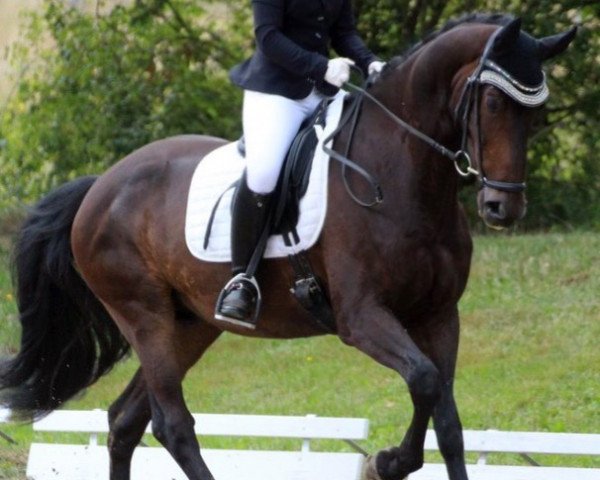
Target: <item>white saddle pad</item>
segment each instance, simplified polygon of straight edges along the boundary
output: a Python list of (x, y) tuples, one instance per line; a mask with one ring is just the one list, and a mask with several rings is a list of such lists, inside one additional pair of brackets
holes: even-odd
[[(208, 246), (204, 248), (205, 235), (212, 210), (220, 195), (235, 181), (240, 178), (245, 165), (245, 159), (240, 155), (235, 142), (221, 147), (210, 153), (199, 163), (191, 182), (186, 215), (185, 238), (190, 252), (198, 259), (209, 262), (231, 262), (230, 236), (232, 188), (226, 192), (219, 205), (214, 218)], [(300, 203), (300, 214), (297, 229), (301, 242), (293, 247), (287, 247), (280, 235), (272, 236), (269, 240), (264, 257), (269, 258), (283, 257), (311, 247), (317, 242), (324, 223), (327, 207), (327, 184), (329, 157), (322, 149), (323, 140), (338, 126), (342, 111), (345, 92), (339, 92), (327, 110), (325, 129), (316, 126), (317, 136), (319, 140), (315, 153), (307, 191)]]

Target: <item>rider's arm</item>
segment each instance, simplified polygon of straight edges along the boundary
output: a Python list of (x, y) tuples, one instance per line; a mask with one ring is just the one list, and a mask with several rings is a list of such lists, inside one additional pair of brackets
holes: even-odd
[(287, 70), (301, 76), (306, 76), (316, 81), (321, 81), (327, 70), (328, 58), (318, 53), (308, 51), (291, 40), (282, 32), (284, 16), (284, 0), (253, 0), (254, 30), (258, 47), (265, 56)]
[(368, 48), (358, 33), (354, 16), (352, 11), (351, 0), (345, 0), (339, 17), (331, 28), (330, 32), (333, 49), (342, 57), (347, 57), (352, 59), (363, 71), (366, 75), (369, 65), (373, 62), (379, 60)]

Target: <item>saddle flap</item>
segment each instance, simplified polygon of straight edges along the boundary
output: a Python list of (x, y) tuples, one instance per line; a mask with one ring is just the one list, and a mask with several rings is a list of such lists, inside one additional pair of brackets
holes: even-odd
[(287, 155), (279, 177), (275, 193), (273, 225), (272, 229), (274, 234), (291, 234), (298, 223), (300, 209), (299, 208), (300, 201), (307, 192), (313, 160), (319, 139), (315, 128), (324, 128), (329, 100), (322, 101), (311, 117), (304, 122), (292, 143)]

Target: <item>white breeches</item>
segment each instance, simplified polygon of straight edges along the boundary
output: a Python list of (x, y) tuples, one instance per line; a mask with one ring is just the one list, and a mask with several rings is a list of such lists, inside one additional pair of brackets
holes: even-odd
[(319, 104), (325, 97), (314, 89), (309, 96), (300, 100), (294, 100), (281, 96), (246, 90), (244, 94), (243, 107), (243, 127), (245, 139), (247, 168), (247, 182), (250, 189), (256, 193), (264, 194), (272, 192), (275, 188), (286, 154), (303, 121), (311, 115)]

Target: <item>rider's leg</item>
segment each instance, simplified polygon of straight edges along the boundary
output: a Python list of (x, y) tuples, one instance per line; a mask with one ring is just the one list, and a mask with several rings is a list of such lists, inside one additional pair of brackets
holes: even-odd
[(247, 184), (246, 173), (241, 180), (233, 200), (231, 235), (232, 271), (234, 278), (225, 288), (222, 299), (218, 304), (215, 318), (249, 328), (254, 328), (253, 320), (257, 301), (257, 288), (253, 285), (253, 280), (245, 275), (250, 261), (267, 222), (271, 194), (260, 194), (252, 191)]
[(304, 99), (294, 100), (277, 95), (273, 95), (250, 91), (246, 91), (244, 95), (243, 116), (243, 127), (246, 145), (246, 154), (248, 185), (251, 190), (257, 193), (266, 194), (274, 190), (286, 155), (303, 121), (311, 115), (324, 97), (318, 93), (314, 92)]
[(270, 199), (275, 188), (285, 156), (302, 122), (314, 111), (322, 97), (314, 93), (302, 100), (294, 100), (279, 96), (249, 91), (244, 93), (243, 124), (246, 146), (246, 173), (243, 177), (233, 202), (231, 243), (232, 249), (232, 273), (237, 276), (224, 293), (222, 299), (217, 307), (216, 318), (254, 329), (254, 315), (258, 293), (256, 287), (241, 274), (246, 271), (250, 260), (266, 224)]

